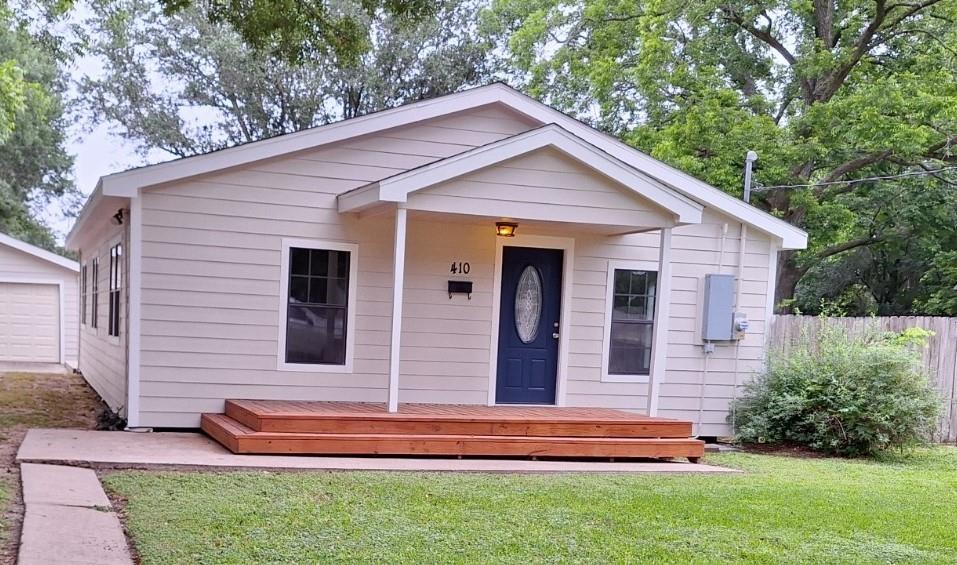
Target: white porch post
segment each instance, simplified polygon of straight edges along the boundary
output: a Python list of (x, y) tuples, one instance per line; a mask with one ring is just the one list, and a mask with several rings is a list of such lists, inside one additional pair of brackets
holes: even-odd
[(648, 400), (647, 411), (649, 416), (657, 416), (658, 409), (660, 386), (664, 378), (666, 369), (671, 299), (672, 268), (671, 261), (671, 244), (672, 228), (662, 228), (660, 236), (659, 265), (656, 301), (654, 313), (652, 356), (649, 379)]
[(394, 246), (393, 291), (389, 374), (388, 411), (393, 414), (398, 411), (398, 405), (402, 310), (407, 226), (407, 210), (399, 204), (396, 211)]

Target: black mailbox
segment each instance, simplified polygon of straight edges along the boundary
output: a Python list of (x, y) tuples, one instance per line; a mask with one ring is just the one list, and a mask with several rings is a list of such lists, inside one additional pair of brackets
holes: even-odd
[(449, 298), (451, 299), (454, 294), (467, 294), (470, 301), (473, 287), (473, 281), (452, 280), (448, 280), (448, 288)]

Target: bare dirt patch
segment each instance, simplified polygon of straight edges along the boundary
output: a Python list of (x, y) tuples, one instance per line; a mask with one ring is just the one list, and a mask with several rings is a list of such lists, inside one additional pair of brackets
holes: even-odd
[(80, 376), (68, 374), (0, 373), (0, 564), (15, 563), (23, 510), (19, 482), (19, 470), (15, 462), (16, 452), (27, 430), (38, 427), (91, 429), (95, 427), (97, 414), (104, 407), (97, 395)]

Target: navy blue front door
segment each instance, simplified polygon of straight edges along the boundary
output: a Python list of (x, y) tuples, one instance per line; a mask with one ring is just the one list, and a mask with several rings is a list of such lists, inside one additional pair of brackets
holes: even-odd
[(503, 247), (496, 397), (496, 403), (555, 404), (561, 302), (563, 250), (514, 247)]

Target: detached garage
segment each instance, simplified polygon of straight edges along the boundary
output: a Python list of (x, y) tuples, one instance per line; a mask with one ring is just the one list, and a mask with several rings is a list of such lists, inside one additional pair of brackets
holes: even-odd
[(78, 352), (78, 266), (76, 262), (0, 233), (0, 363), (61, 363), (76, 368)]

